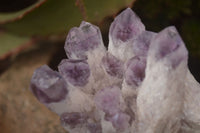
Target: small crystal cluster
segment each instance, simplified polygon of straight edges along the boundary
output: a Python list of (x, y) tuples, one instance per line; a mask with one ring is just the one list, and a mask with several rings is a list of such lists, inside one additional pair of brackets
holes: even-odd
[(200, 85), (194, 78), (189, 71), (187, 66), (188, 52), (182, 40), (175, 27), (171, 26), (166, 28), (158, 33), (146, 31), (145, 27), (137, 15), (129, 8), (128, 8), (116, 17), (110, 27), (109, 36), (109, 43), (108, 50), (104, 47), (101, 34), (99, 28), (87, 22), (82, 22), (80, 27), (75, 27), (70, 30), (65, 43), (65, 49), (68, 59), (63, 59), (58, 67), (58, 72), (51, 69), (45, 65), (35, 70), (31, 80), (30, 89), (40, 102), (44, 104), (51, 110), (60, 116), (61, 123), (65, 129), (71, 133), (200, 133)]

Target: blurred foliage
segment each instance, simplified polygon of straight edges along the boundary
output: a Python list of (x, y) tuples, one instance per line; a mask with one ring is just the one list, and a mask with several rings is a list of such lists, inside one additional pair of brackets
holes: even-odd
[[(15, 21), (22, 18), (25, 15), (36, 8), (40, 5), (45, 1), (47, 0), (38, 0), (37, 2), (33, 3), (33, 0), (32, 0), (32, 4), (24, 8), (22, 8), (19, 4), (19, 8), (18, 6), (16, 7), (13, 5), (18, 3), (16, 1), (12, 2), (9, 0), (7, 0), (11, 2), (7, 3), (6, 1), (4, 5), (4, 3), (0, 3), (0, 24), (5, 24), (3, 23)], [(25, 5), (27, 4), (23, 4), (21, 5)], [(6, 9), (7, 6), (7, 11)], [(17, 9), (18, 7), (18, 11)]]
[(143, 0), (139, 0), (134, 4), (133, 9), (142, 19), (142, 20), (145, 24), (148, 30), (156, 31), (157, 32), (170, 25), (175, 25), (180, 33), (188, 48), (192, 56), (196, 56), (200, 57), (200, 38), (198, 37), (200, 33), (200, 11), (199, 13), (200, 5), (200, 1), (198, 0), (147, 0), (149, 1)]
[[(7, 36), (7, 45), (9, 42), (9, 45), (5, 46), (5, 36), (8, 34), (12, 35), (12, 37), (17, 36), (15, 39), (17, 38), (21, 39), (25, 37), (30, 38), (30, 42), (33, 36), (36, 37), (42, 38), (53, 35), (59, 36), (66, 35), (66, 32), (71, 28), (80, 24), (82, 20), (88, 21), (92, 23), (99, 23), (107, 16), (116, 14), (119, 10), (132, 4), (134, 0), (103, 0), (99, 1), (87, 0), (37, 0), (36, 3), (26, 8), (21, 10), (17, 10), (16, 12), (6, 12), (0, 13), (0, 48), (1, 50), (0, 57), (4, 54), (8, 52), (12, 49), (16, 48), (16, 46), (19, 46), (18, 41), (14, 41)], [(22, 36), (22, 38), (19, 37)]]
[[(0, 55), (9, 54), (5, 52), (7, 51), (11, 51), (10, 52), (14, 49), (11, 48), (16, 47), (18, 47), (29, 42), (29, 38), (25, 37), (19, 37), (11, 34), (5, 33), (1, 33), (0, 31), (0, 38), (1, 36), (0, 41), (2, 42), (0, 42), (2, 46), (0, 46)], [(0, 58), (1, 60), (1, 56)]]

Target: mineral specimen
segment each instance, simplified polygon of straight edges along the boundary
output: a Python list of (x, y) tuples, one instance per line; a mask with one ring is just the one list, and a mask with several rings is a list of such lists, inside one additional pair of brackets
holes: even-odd
[(170, 26), (166, 28), (158, 33), (147, 31), (139, 18), (129, 7), (115, 18), (114, 22), (110, 25), (108, 52), (104, 46), (99, 28), (87, 22), (82, 22), (80, 26), (71, 29), (66, 39), (65, 48), (66, 53), (69, 59), (63, 59), (58, 67), (59, 72), (54, 71), (45, 65), (35, 70), (31, 80), (30, 89), (39, 101), (46, 105), (51, 110), (60, 116), (61, 123), (64, 128), (71, 133), (200, 133), (200, 85), (191, 74), (187, 66), (188, 52), (182, 39), (174, 26)]

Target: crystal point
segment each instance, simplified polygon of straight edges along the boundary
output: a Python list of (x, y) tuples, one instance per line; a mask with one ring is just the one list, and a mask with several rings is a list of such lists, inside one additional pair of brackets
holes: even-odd
[(67, 85), (66, 83), (59, 73), (52, 70), (47, 66), (45, 65), (41, 67), (37, 69), (36, 69), (32, 77), (31, 82), (30, 88), (35, 95), (38, 99), (39, 101), (43, 103), (47, 103), (58, 102), (65, 99), (65, 98), (68, 93)]
[(152, 43), (150, 50), (150, 55), (151, 53), (153, 57), (159, 60), (165, 58), (167, 58), (171, 65), (174, 67), (178, 66), (183, 60), (187, 60), (188, 54), (188, 52), (183, 41), (180, 36), (178, 32), (174, 26), (171, 26), (166, 28), (157, 34), (154, 39), (151, 43)]
[(102, 44), (102, 40), (101, 33), (98, 27), (95, 26), (87, 22), (83, 21), (80, 26), (81, 27), (75, 27), (70, 30), (66, 39), (65, 46), (66, 47), (64, 47), (67, 54), (68, 58), (79, 59), (86, 59), (87, 57), (87, 52), (91, 50), (93, 50), (98, 47), (98, 46)]
[(113, 42), (114, 45), (116, 45), (120, 43), (121, 42), (126, 42), (135, 39), (141, 32), (145, 30), (145, 28), (140, 19), (130, 8), (128, 8), (125, 10), (116, 17), (114, 21), (111, 25), (109, 33), (111, 38), (110, 38)]

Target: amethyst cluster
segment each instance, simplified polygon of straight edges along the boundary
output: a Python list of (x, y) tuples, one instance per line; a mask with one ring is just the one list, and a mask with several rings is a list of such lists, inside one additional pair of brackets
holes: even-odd
[(71, 133), (200, 133), (200, 85), (191, 74), (187, 66), (188, 52), (182, 39), (174, 26), (167, 27), (158, 33), (145, 30), (145, 27), (138, 16), (129, 8), (128, 8), (116, 17), (110, 27), (109, 36), (109, 45), (107, 51), (103, 43), (101, 33), (98, 27), (83, 21), (79, 27), (72, 28), (69, 32), (64, 46), (68, 59), (63, 59), (58, 67), (58, 72), (51, 69), (46, 65), (42, 66), (35, 70), (31, 80), (30, 89), (40, 102), (44, 104), (51, 110), (60, 116), (61, 123), (65, 129)]

